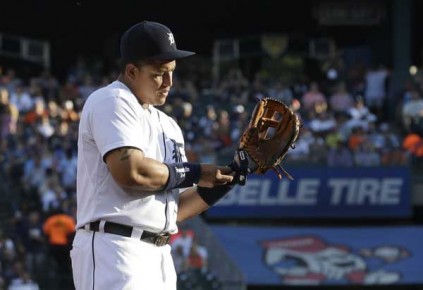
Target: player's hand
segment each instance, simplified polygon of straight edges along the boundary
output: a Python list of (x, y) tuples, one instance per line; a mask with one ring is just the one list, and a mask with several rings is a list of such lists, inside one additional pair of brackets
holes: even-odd
[(230, 167), (226, 166), (218, 166), (211, 164), (201, 164), (201, 176), (198, 185), (204, 187), (213, 187), (217, 185), (223, 185), (232, 182), (235, 174)]

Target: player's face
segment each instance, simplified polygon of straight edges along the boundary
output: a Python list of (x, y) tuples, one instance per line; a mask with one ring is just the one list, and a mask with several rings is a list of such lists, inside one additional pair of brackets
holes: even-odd
[(134, 93), (143, 104), (162, 105), (165, 103), (171, 87), (173, 83), (172, 76), (173, 78), (173, 72), (177, 66), (175, 61), (162, 62), (155, 62), (143, 65), (139, 67), (134, 79), (133, 88)]

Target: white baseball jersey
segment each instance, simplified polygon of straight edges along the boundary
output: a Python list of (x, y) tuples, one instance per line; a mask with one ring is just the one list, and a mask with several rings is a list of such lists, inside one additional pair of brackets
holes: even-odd
[(127, 86), (117, 80), (107, 86), (98, 90), (88, 97), (83, 109), (79, 126), (77, 185), (77, 228), (100, 219), (137, 227), (153, 232), (177, 232), (176, 222), (178, 197), (181, 190), (177, 189), (153, 194), (149, 192), (138, 192), (134, 194), (121, 188), (114, 180), (104, 160), (105, 153), (120, 147), (131, 147), (138, 148), (144, 152), (145, 156), (163, 162), (170, 163), (187, 161), (185, 154), (183, 137), (181, 129), (173, 119), (152, 106), (147, 109), (143, 108)]

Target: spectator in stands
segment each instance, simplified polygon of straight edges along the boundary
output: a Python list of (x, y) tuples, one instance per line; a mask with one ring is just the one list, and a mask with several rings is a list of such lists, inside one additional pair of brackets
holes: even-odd
[(314, 136), (312, 131), (307, 127), (303, 127), (300, 134), (300, 138), (295, 142), (295, 150), (291, 150), (286, 156), (285, 158), (291, 162), (294, 161), (304, 161), (308, 160), (308, 156), (310, 155), (310, 151), (311, 143), (312, 145), (315, 141), (315, 136)]
[(366, 105), (370, 110), (380, 120), (385, 120), (385, 111), (387, 104), (387, 82), (390, 72), (384, 65), (380, 64), (372, 64), (368, 69), (365, 75), (365, 81), (364, 100)]
[(42, 205), (42, 209), (45, 214), (49, 213), (50, 211), (59, 210), (62, 202), (67, 196), (66, 192), (56, 177), (48, 179), (45, 183), (44, 186), (39, 188), (40, 200)]
[(38, 84), (41, 86), (42, 94), (45, 98), (46, 103), (50, 102), (51, 101), (55, 101), (55, 103), (58, 99), (59, 92), (60, 88), (60, 84), (58, 80), (50, 71), (46, 69), (46, 70), (42, 71), (40, 75), (37, 79)]
[(7, 180), (10, 187), (10, 190), (16, 195), (21, 195), (23, 192), (22, 184), (23, 168), (23, 159), (22, 155), (16, 151), (14, 152), (9, 152), (8, 156), (6, 157), (8, 162), (6, 162), (6, 166), (5, 170), (6, 174), (6, 180)]
[(193, 243), (190, 249), (190, 251), (188, 255), (188, 268), (192, 269), (201, 270), (207, 268), (207, 261), (204, 256), (204, 251), (203, 253), (200, 249), (199, 251), (199, 246), (197, 243)]
[(423, 160), (423, 137), (415, 133), (408, 133), (405, 137), (402, 144), (403, 149), (407, 150), (407, 151), (410, 156), (412, 163), (417, 164), (422, 164)]
[(48, 114), (50, 118), (53, 122), (57, 124), (58, 123), (61, 121), (62, 111), (63, 110), (62, 107), (60, 107), (56, 101), (50, 100), (47, 105)]
[[(181, 105), (181, 113), (177, 121), (179, 125), (185, 128), (185, 130), (183, 133), (187, 142), (188, 143), (192, 143), (195, 139), (197, 135), (197, 132), (198, 120), (197, 116), (193, 115), (193, 109), (194, 109), (192, 104), (188, 102), (183, 102)], [(170, 115), (173, 108), (171, 107), (168, 112)]]
[(310, 83), (310, 85), (309, 90), (303, 95), (301, 99), (302, 107), (304, 111), (310, 113), (320, 112), (323, 110), (319, 109), (322, 105), (326, 107), (327, 109), (327, 101), (325, 96), (320, 90), (319, 85), (317, 81), (314, 81)]
[(269, 88), (268, 92), (268, 96), (272, 98), (277, 99), (283, 102), (287, 105), (289, 106), (292, 102), (294, 98), (294, 95), (292, 91), (289, 86), (287, 86), (285, 82), (281, 80), (276, 82), (273, 86)]
[(414, 132), (419, 133), (423, 136), (423, 99), (422, 95), (419, 90), (416, 89), (409, 92), (409, 100), (403, 105), (402, 110), (402, 123), (406, 132)]
[(28, 92), (34, 101), (41, 100), (45, 103), (46, 98), (43, 94), (43, 91), (39, 81), (38, 78), (32, 77), (29, 80), (29, 85)]
[(39, 153), (32, 151), (28, 157), (25, 161), (23, 169), (23, 177), (22, 181), (24, 186), (31, 190), (38, 190), (38, 189), (46, 178), (46, 167), (42, 163), (42, 156), (39, 155)]
[(354, 162), (353, 155), (351, 151), (342, 140), (338, 140), (337, 143), (336, 147), (334, 147), (330, 148), (327, 157), (327, 165), (330, 167), (352, 167), (354, 166)]
[(219, 147), (216, 149), (228, 147), (232, 145), (231, 132), (231, 125), (229, 117), (229, 113), (225, 110), (220, 110), (218, 113), (217, 119), (216, 134), (217, 139), (219, 143)]
[(300, 75), (302, 76), (298, 77), (292, 86), (293, 92), (294, 94), (294, 98), (299, 99), (301, 99), (304, 94), (306, 94), (309, 89), (309, 86), (310, 84), (306, 75)]
[(405, 165), (408, 163), (408, 159), (405, 153), (401, 147), (401, 142), (399, 138), (399, 134), (393, 131), (393, 128), (387, 123), (381, 123), (378, 128), (374, 125), (369, 127), (370, 131), (368, 133), (368, 140), (373, 144), (380, 155), (381, 165), (395, 166), (396, 165)]
[(325, 138), (326, 135), (336, 128), (336, 121), (332, 115), (332, 114), (326, 111), (323, 111), (317, 114), (316, 113), (316, 118), (313, 118), (309, 123), (309, 127), (317, 137), (318, 136)]
[(74, 102), (71, 100), (65, 100), (62, 107), (63, 108), (61, 112), (61, 119), (62, 121), (73, 122), (77, 122), (79, 119), (79, 114), (76, 112)]
[(239, 142), (241, 136), (249, 121), (249, 112), (247, 112), (244, 105), (239, 105), (234, 104), (232, 108), (232, 114), (230, 118), (230, 123), (231, 127), (230, 131), (231, 139), (231, 144), (237, 144), (238, 140)]
[(355, 99), (355, 105), (348, 110), (348, 113), (351, 117), (349, 121), (348, 122), (348, 126), (352, 127), (351, 128), (360, 126), (361, 127), (366, 130), (367, 130), (368, 126), (370, 122), (377, 122), (378, 120), (377, 116), (371, 112), (364, 102), (363, 98), (361, 96), (357, 96)]
[(376, 166), (380, 166), (381, 162), (379, 153), (376, 150), (373, 144), (367, 140), (364, 140), (355, 150), (353, 154), (354, 154), (354, 161), (356, 166), (363, 167)]
[(18, 282), (23, 278), (21, 277), (25, 277), (26, 272), (25, 267), (23, 261), (22, 261), (18, 259), (11, 259), (6, 262), (10, 263), (5, 268), (4, 274), (7, 286), (8, 285)]
[(413, 95), (415, 91), (418, 90), (418, 87), (415, 82), (411, 79), (407, 79), (404, 84), (403, 89), (401, 93), (400, 98), (398, 101), (399, 104), (403, 106), (404, 105), (412, 98), (412, 93)]
[(322, 71), (326, 76), (329, 85), (330, 85), (344, 79), (346, 70), (346, 65), (343, 58), (343, 53), (342, 49), (336, 49), (335, 52), (329, 54), (327, 58), (324, 61), (322, 65)]
[(23, 117), (23, 123), (26, 125), (31, 126), (35, 125), (39, 121), (43, 119), (43, 117), (48, 117), (48, 111), (46, 107), (44, 99), (39, 99), (39, 98), (34, 100), (34, 105), (28, 112), (27, 111)]
[(19, 276), (15, 278), (11, 281), (7, 290), (38, 290), (40, 289), (38, 283), (32, 280), (30, 272), (24, 271), (21, 273), (19, 273)]
[(16, 249), (14, 241), (10, 238), (11, 237), (6, 236), (2, 229), (0, 229), (0, 256), (3, 261), (6, 260), (13, 260), (16, 256)]
[(54, 127), (51, 123), (49, 118), (48, 115), (46, 115), (36, 122), (36, 128), (38, 133), (46, 139), (48, 139), (53, 136), (55, 132), (55, 128)]
[(15, 92), (15, 88), (20, 84), (22, 84), (23, 80), (17, 75), (16, 70), (12, 67), (5, 69), (6, 73), (4, 75), (0, 75), (0, 85), (6, 88), (9, 92), (11, 94)]
[(367, 138), (365, 129), (361, 126), (355, 126), (357, 127), (353, 127), (351, 135), (349, 137), (348, 142), (348, 146), (350, 150), (355, 151), (366, 141), (366, 137)]
[(194, 234), (195, 234), (193, 230), (188, 228), (181, 228), (179, 232), (175, 235), (172, 237), (171, 246), (174, 249), (181, 247), (182, 249), (182, 253), (186, 259), (189, 255), (193, 242), (194, 238)]
[(0, 140), (4, 140), (6, 138), (11, 134), (15, 134), (17, 130), (17, 124), (19, 116), (19, 110), (15, 105), (10, 102), (9, 97), (9, 91), (4, 88), (0, 88)]
[[(76, 224), (74, 218), (64, 213), (60, 208), (51, 214), (46, 220), (43, 225), (43, 231), (48, 240), (48, 253), (57, 270), (57, 273), (62, 279), (71, 272), (71, 265), (70, 254), (69, 254)], [(67, 286), (67, 282), (63, 285)]]
[(83, 79), (82, 83), (79, 87), (79, 90), (80, 96), (83, 102), (85, 102), (85, 101), (90, 94), (95, 91), (98, 87), (95, 83), (94, 78), (90, 73), (86, 73), (83, 77)]
[(216, 148), (221, 144), (215, 139), (208, 139), (203, 136), (198, 136), (194, 145), (193, 144), (193, 149), (198, 157), (198, 161), (201, 163), (205, 163), (216, 162), (218, 157), (218, 154), (215, 149)]
[(176, 273), (179, 274), (187, 270), (188, 264), (188, 260), (186, 256), (184, 255), (183, 250), (183, 246), (181, 245), (175, 245), (177, 246), (172, 246), (172, 247), (171, 251)]
[(206, 113), (201, 117), (199, 121), (199, 125), (202, 131), (202, 135), (206, 137), (210, 137), (216, 129), (218, 125), (217, 124), (217, 113), (215, 107), (212, 105), (208, 105), (206, 108)]
[(64, 155), (59, 158), (57, 168), (57, 172), (59, 173), (60, 177), (61, 184), (65, 190), (68, 194), (76, 191), (76, 180), (77, 160), (77, 156), (72, 148), (66, 148), (64, 154)]
[(341, 134), (337, 129), (337, 127), (335, 127), (327, 133), (324, 139), (325, 139), (325, 143), (329, 150), (333, 148), (337, 148), (339, 144), (339, 142), (343, 142), (345, 140)]
[(41, 213), (36, 210), (31, 210), (27, 215), (23, 215), (21, 224), (18, 230), (19, 230), (18, 234), (22, 239), (22, 243), (25, 248), (27, 252), (26, 259), (26, 267), (30, 272), (35, 274), (39, 273), (43, 270), (43, 266), (45, 254), (45, 242), (43, 232), (41, 217)]
[(171, 99), (170, 103), (175, 104), (176, 101), (181, 102), (179, 103), (188, 102), (197, 98), (197, 92), (192, 83), (187, 81), (182, 81), (181, 79), (175, 78), (177, 79), (174, 79), (173, 85), (170, 92), (169, 91), (169, 96)]
[(10, 103), (17, 107), (18, 111), (23, 114), (24, 114), (30, 110), (31, 110), (34, 104), (32, 99), (30, 95), (27, 91), (23, 83), (18, 83), (15, 88), (15, 91), (11, 93), (10, 99)]
[(328, 149), (323, 138), (321, 137), (315, 137), (310, 145), (310, 149), (309, 153), (308, 160), (311, 164), (316, 164), (321, 165), (326, 164), (327, 159)]
[[(218, 87), (216, 101), (224, 103), (225, 102), (237, 100), (237, 103), (245, 105), (249, 97), (244, 93), (246, 88), (249, 88), (251, 85), (248, 80), (244, 75), (241, 69), (237, 68), (233, 68), (228, 70), (227, 74), (223, 77)], [(258, 75), (253, 82), (253, 95), (257, 94), (260, 95), (265, 92), (265, 88)]]
[(335, 91), (333, 93), (330, 97), (329, 105), (330, 103), (330, 108), (335, 114), (338, 113), (344, 113), (348, 112), (348, 110), (354, 106), (354, 100), (351, 94), (347, 90), (345, 82), (341, 82), (335, 87)]
[(193, 250), (199, 255), (197, 256), (201, 257), (202, 264), (201, 268), (204, 272), (208, 270), (208, 255), (209, 257), (208, 249), (198, 241), (198, 236), (194, 236), (193, 243), (191, 249), (195, 249)]

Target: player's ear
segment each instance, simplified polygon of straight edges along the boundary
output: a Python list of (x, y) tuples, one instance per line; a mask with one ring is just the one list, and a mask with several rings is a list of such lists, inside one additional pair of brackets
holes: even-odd
[(134, 79), (136, 75), (138, 72), (139, 68), (135, 65), (131, 63), (128, 63), (125, 68), (126, 75), (132, 79)]

